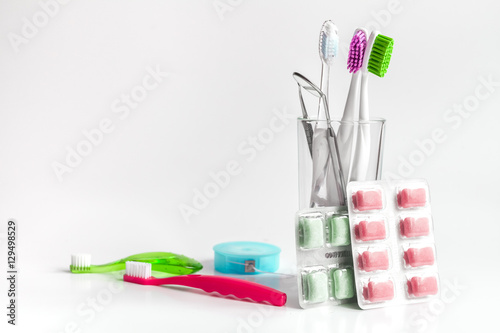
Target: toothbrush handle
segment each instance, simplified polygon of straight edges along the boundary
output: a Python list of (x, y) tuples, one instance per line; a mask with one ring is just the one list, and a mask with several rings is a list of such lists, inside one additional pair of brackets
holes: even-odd
[(72, 272), (76, 273), (104, 273), (118, 271), (125, 269), (125, 264), (117, 261), (112, 263), (101, 265), (92, 265), (86, 270), (80, 271), (76, 270)]
[[(369, 166), (371, 141), (370, 138), (370, 128), (369, 124), (362, 124), (360, 123), (357, 135), (355, 154), (353, 160), (353, 168), (351, 174), (351, 180), (358, 181), (362, 181), (367, 180)], [(361, 96), (359, 118), (360, 121), (369, 121), (368, 86), (368, 73), (363, 73), (361, 84)]]
[(344, 108), (344, 112), (342, 116), (342, 121), (353, 121), (358, 119), (358, 113), (359, 108), (361, 76), (361, 72), (359, 71), (352, 75), (350, 86), (346, 103)]
[[(329, 78), (330, 66), (322, 62), (321, 79), (320, 85), (320, 89), (323, 93), (328, 105), (330, 103), (329, 94)], [(324, 113), (325, 111), (325, 116), (326, 117), (322, 118), (320, 114), (322, 101), (321, 98), (319, 100), (317, 117), (316, 119), (320, 120), (320, 119), (325, 119), (330, 120), (330, 117), (329, 110), (325, 108)]]
[(368, 76), (371, 75), (367, 73), (363, 73), (361, 83), (361, 89), (360, 94), (361, 92), (360, 105), (359, 120), (364, 121), (370, 120), (369, 119), (369, 112), (368, 91)]
[(348, 183), (351, 178), (351, 171), (353, 167), (352, 163), (353, 161), (354, 149), (356, 142), (357, 129), (354, 122), (359, 119), (360, 92), (361, 76), (361, 70), (352, 75), (351, 82), (344, 110), (342, 117), (342, 121), (339, 126), (337, 137), (337, 141), (339, 146), (340, 160), (345, 182)]
[(287, 297), (285, 293), (269, 287), (253, 282), (235, 278), (221, 276), (201, 275), (185, 275), (159, 279), (147, 279), (148, 284), (157, 285), (179, 285), (191, 287), (203, 290), (209, 293), (216, 292), (225, 296), (232, 295), (240, 299), (249, 298), (256, 302), (263, 303), (268, 303), (275, 306), (282, 306), (286, 303)]

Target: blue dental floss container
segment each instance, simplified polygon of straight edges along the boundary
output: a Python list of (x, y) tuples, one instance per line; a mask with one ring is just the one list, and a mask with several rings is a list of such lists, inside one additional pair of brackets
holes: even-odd
[(213, 247), (214, 253), (214, 262), (215, 270), (222, 273), (231, 274), (259, 274), (265, 272), (275, 272), (279, 267), (279, 255), (281, 251), (279, 247), (266, 243), (241, 241), (239, 242), (230, 242), (218, 244)]

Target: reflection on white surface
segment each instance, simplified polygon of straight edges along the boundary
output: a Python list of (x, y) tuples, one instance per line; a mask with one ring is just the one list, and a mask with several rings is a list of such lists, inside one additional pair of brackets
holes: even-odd
[[(23, 279), (20, 303), (20, 320), (26, 329), (39, 327), (40, 323), (50, 323), (43, 327), (55, 332), (64, 332), (66, 326), (79, 328), (83, 332), (114, 332), (119, 329), (129, 332), (141, 330), (142, 325), (153, 330), (157, 323), (148, 319), (157, 317), (170, 322), (170, 330), (186, 331), (186, 322), (192, 327), (205, 332), (233, 332), (242, 333), (265, 332), (303, 332), (307, 333), (340, 332), (373, 333), (377, 332), (442, 332), (444, 327), (452, 327), (457, 331), (485, 318), (485, 311), (493, 306), (468, 306), (477, 304), (476, 295), (463, 288), (471, 284), (467, 280), (454, 283), (454, 278), (442, 273), (442, 287), (446, 299), (439, 303), (426, 303), (365, 310), (360, 310), (355, 303), (336, 306), (329, 306), (305, 310), (298, 307), (296, 279), (273, 275), (252, 275), (252, 281), (275, 286), (288, 294), (287, 306), (279, 307), (222, 297), (191, 288), (174, 286), (158, 287), (124, 283), (119, 274), (72, 274), (66, 270), (50, 271), (42, 268), (38, 270), (37, 279)], [(474, 290), (487, 296), (488, 286), (495, 282), (491, 276), (483, 286)], [(455, 288), (455, 294), (446, 291), (447, 282)], [(43, 300), (38, 302), (28, 302), (29, 298)], [(47, 312), (43, 308), (50, 308), (56, 310)], [(209, 268), (205, 273), (211, 273)], [(451, 302), (452, 295), (456, 296)]]
[(423, 304), (404, 306), (396, 306), (367, 310), (362, 310), (354, 304), (317, 308), (300, 311), (297, 315), (297, 332), (318, 333), (327, 331), (336, 332), (353, 332), (360, 333), (383, 332), (433, 332), (436, 328), (436, 321), (425, 324), (425, 327), (412, 325), (409, 319)]
[(92, 285), (92, 279), (88, 276), (91, 274), (73, 274), (71, 278), (71, 289), (76, 290), (90, 290)]

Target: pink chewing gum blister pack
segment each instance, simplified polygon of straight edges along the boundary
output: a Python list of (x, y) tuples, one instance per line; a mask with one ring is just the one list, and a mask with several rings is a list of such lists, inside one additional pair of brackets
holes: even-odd
[(347, 192), (352, 251), (358, 303), (362, 310), (390, 305), (424, 302), (439, 296), (439, 281), (436, 260), (436, 252), (432, 224), (429, 189), (425, 180), (403, 180), (394, 182), (378, 181), (350, 182), (347, 187)]

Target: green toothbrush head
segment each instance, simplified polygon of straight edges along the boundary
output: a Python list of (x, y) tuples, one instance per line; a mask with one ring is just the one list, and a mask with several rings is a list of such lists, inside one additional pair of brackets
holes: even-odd
[(71, 255), (71, 260), (70, 271), (73, 273), (86, 273), (90, 272), (91, 260), (91, 255), (89, 254), (73, 254), (75, 255)]
[(378, 34), (374, 41), (373, 45), (368, 62), (368, 66), (367, 67), (368, 71), (380, 77), (384, 77), (387, 71), (390, 61), (393, 49), (394, 40), (392, 38), (379, 34)]

